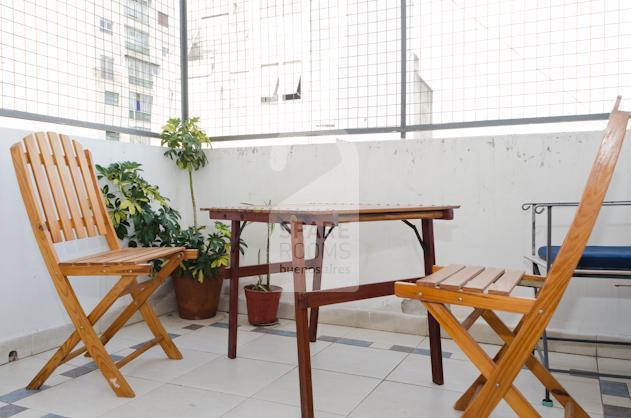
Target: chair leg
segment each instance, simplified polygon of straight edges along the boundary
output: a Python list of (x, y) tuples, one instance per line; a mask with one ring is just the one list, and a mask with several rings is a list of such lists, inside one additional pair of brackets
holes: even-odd
[[(74, 348), (81, 340), (79, 333), (75, 330), (65, 342), (60, 347), (28, 385), (26, 389), (33, 390), (38, 390), (58, 367), (70, 359), (68, 357)], [(88, 316), (88, 320), (92, 326), (101, 318), (120, 296), (125, 289), (135, 280), (135, 276), (128, 276), (122, 278), (115, 284), (101, 301), (97, 305)]]
[[(139, 311), (144, 320), (151, 331), (156, 338), (162, 337), (161, 338), (159, 343), (169, 359), (178, 360), (184, 359), (183, 358), (182, 354), (173, 342), (170, 336), (158, 318), (150, 304), (146, 301), (139, 306)], [(140, 303), (136, 299), (136, 295), (132, 294), (132, 296), (137, 303)]]
[[(460, 411), (465, 411), (468, 406), (478, 393), (482, 387), (486, 382), (486, 378), (481, 374), (474, 382), (456, 402), (454, 405), (454, 409)], [(497, 363), (501, 357), (506, 347), (505, 344), (495, 356), (493, 360), (494, 363)]]
[[(569, 408), (573, 411), (571, 416), (578, 418), (588, 418), (589, 416), (585, 410), (576, 402), (542, 363), (538, 361), (534, 355), (530, 355), (526, 363), (526, 365), (535, 376), (566, 410)], [(506, 344), (511, 344), (515, 335), (493, 311), (485, 311), (482, 316), (496, 333), (504, 340)]]
[[(451, 335), (454, 340), (465, 354), (478, 368), (486, 378), (496, 371), (497, 366), (487, 354), (462, 326), (458, 320), (453, 315), (444, 305), (435, 303), (423, 302), (427, 309), (447, 332)], [(505, 393), (504, 397), (507, 402), (519, 417), (528, 418), (541, 418), (540, 415), (517, 389), (511, 385)], [(477, 415), (476, 418), (485, 418), (491, 413), (484, 415)], [(470, 409), (469, 407), (462, 416), (466, 416)]]
[(105, 349), (103, 344), (92, 327), (92, 323), (85, 314), (67, 278), (62, 276), (61, 280), (54, 280), (56, 287), (68, 314), (87, 350), (94, 360), (97, 366), (116, 395), (120, 397), (134, 397), (135, 395), (128, 383)]
[(135, 312), (143, 306), (148, 299), (155, 291), (177, 267), (181, 261), (182, 255), (178, 254), (170, 259), (169, 261), (151, 281), (147, 284), (143, 283), (143, 288), (135, 293), (134, 300), (128, 307), (124, 309), (109, 327), (105, 331), (101, 336), (101, 339), (105, 345), (128, 321)]

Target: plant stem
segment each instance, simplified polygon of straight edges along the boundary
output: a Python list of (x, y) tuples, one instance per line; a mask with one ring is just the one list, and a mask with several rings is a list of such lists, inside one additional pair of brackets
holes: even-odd
[(188, 170), (189, 181), (189, 185), (191, 197), (192, 206), (193, 210), (193, 220), (194, 226), (196, 229), (198, 225), (197, 220), (197, 214), (196, 203), (193, 184), (192, 169)]
[[(267, 263), (269, 267), (270, 261), (270, 242), (271, 228), (271, 224), (267, 224), (267, 240), (266, 244), (267, 248), (266, 247), (267, 257)], [(266, 277), (266, 281), (267, 289), (271, 291), (270, 282), (270, 276), (269, 269)]]

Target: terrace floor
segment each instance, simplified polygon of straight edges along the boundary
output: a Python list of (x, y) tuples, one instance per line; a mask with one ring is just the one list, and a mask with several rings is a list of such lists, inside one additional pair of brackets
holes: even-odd
[[(50, 352), (22, 359), (0, 367), (0, 418), (117, 417), (162, 417), (291, 418), (300, 416), (298, 383), (293, 322), (283, 320), (274, 328), (257, 328), (247, 325), (244, 317), (239, 332), (239, 359), (226, 359), (227, 335), (225, 314), (208, 321), (185, 321), (173, 314), (162, 316), (162, 321), (185, 356), (184, 361), (167, 360), (158, 345), (122, 369), (137, 395), (134, 399), (116, 398), (89, 358), (77, 357), (59, 369), (41, 392), (27, 391), (23, 388), (50, 356)], [(322, 324), (320, 330), (320, 340), (312, 345), (314, 392), (317, 418), (349, 417), (357, 418), (408, 417), (456, 417), (461, 415), (452, 409), (453, 402), (479, 374), (449, 339), (443, 341), (446, 384), (441, 387), (431, 384), (427, 339), (423, 337)], [(576, 376), (581, 371), (631, 375), (631, 361), (552, 353), (552, 367), (576, 370), (575, 374), (557, 374), (558, 378), (593, 417), (631, 417), (630, 381)], [(145, 325), (140, 323), (125, 327), (108, 346), (115, 356), (124, 356), (134, 346), (152, 337)], [(529, 372), (524, 371), (517, 380), (517, 386), (545, 417), (564, 417), (557, 403), (551, 408), (541, 406), (542, 387)], [(515, 413), (503, 402), (493, 417), (512, 417)], [(492, 355), (500, 347), (488, 345), (484, 347)]]

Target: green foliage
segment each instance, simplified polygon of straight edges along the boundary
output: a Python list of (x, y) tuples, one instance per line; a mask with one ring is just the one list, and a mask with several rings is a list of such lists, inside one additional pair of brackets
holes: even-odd
[(196, 171), (205, 166), (208, 161), (203, 149), (204, 144), (210, 145), (211, 141), (201, 129), (197, 125), (200, 118), (194, 118), (182, 121), (180, 118), (171, 118), (163, 128), (161, 135), (161, 145), (168, 148), (164, 155), (175, 161), (177, 166), (181, 169), (186, 170), (188, 174), (193, 214), (193, 220), (194, 226), (196, 229), (198, 225), (197, 218), (197, 210), (192, 175), (193, 171)]
[[(186, 260), (181, 263), (180, 267), (182, 272), (190, 274), (193, 278), (201, 283), (208, 277), (213, 277), (217, 275), (218, 270), (229, 266), (230, 262), (231, 244), (230, 240), (231, 236), (230, 228), (226, 225), (220, 222), (215, 222), (215, 232), (209, 234), (205, 237), (202, 232), (206, 228), (202, 227), (197, 228), (193, 227), (183, 230), (176, 236), (174, 246), (185, 246), (199, 251), (198, 259), (192, 260)], [(244, 254), (247, 247), (246, 243), (241, 238), (239, 251)]]
[(172, 245), (174, 236), (179, 230), (180, 213), (169, 205), (169, 199), (161, 194), (158, 187), (150, 184), (141, 176), (142, 168), (141, 164), (134, 162), (127, 161), (119, 163), (113, 163), (106, 167), (97, 164), (98, 178), (106, 181), (102, 188), (108, 210), (117, 235), (119, 239), (129, 239), (128, 246), (133, 247), (168, 246)]
[[(113, 163), (106, 167), (97, 165), (98, 178), (105, 183), (102, 188), (108, 210), (113, 222), (118, 238), (122, 240), (127, 239), (129, 247), (181, 246), (199, 251), (199, 259), (183, 261), (180, 266), (182, 273), (189, 274), (201, 283), (205, 278), (216, 276), (219, 268), (230, 266), (231, 241), (230, 227), (220, 222), (215, 222), (215, 232), (203, 235), (204, 227), (192, 227), (182, 230), (179, 223), (181, 215), (169, 205), (169, 199), (163, 196), (157, 187), (150, 184), (141, 176), (142, 168), (140, 163), (126, 161), (121, 163)], [(247, 246), (241, 239), (239, 252), (244, 253)], [(161, 263), (157, 262), (155, 267), (160, 269)]]
[(178, 118), (171, 118), (164, 127), (161, 136), (161, 145), (168, 148), (164, 155), (175, 161), (177, 166), (181, 169), (189, 171), (195, 171), (203, 167), (208, 163), (207, 158), (202, 148), (203, 144), (210, 144), (211, 142), (204, 132), (197, 125), (200, 118), (194, 118), (183, 121)]

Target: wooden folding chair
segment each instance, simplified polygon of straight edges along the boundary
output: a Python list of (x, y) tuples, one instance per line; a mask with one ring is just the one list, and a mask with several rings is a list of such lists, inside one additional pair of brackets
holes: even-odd
[[(119, 397), (134, 397), (134, 392), (118, 369), (159, 343), (169, 359), (182, 359), (181, 354), (160, 322), (147, 300), (185, 258), (194, 258), (197, 253), (181, 248), (121, 248), (116, 236), (97, 182), (90, 152), (82, 148), (81, 144), (63, 135), (36, 133), (11, 146), (11, 154), (19, 186), (35, 237), (58, 294), (75, 328), (73, 332), (26, 388), (38, 390), (58, 366), (87, 351), (86, 356), (91, 356), (113, 390)], [(138, 310), (155, 337), (115, 364), (103, 347)], [(88, 316), (84, 312), (68, 279), (69, 276), (109, 276), (122, 276)], [(111, 250), (63, 262), (58, 259), (54, 243), (103, 235)], [(130, 294), (132, 301), (99, 338), (92, 327), (119, 298)], [(153, 274), (151, 260), (164, 259), (165, 263), (157, 274)], [(139, 275), (154, 275), (150, 280), (140, 283), (136, 280)], [(85, 346), (73, 351), (80, 340)]]
[[(630, 114), (619, 110), (620, 97), (618, 97), (610, 118), (584, 193), (573, 222), (555, 262), (547, 277), (526, 275), (522, 272), (490, 268), (455, 265), (450, 265), (444, 268), (435, 267), (434, 273), (413, 283), (397, 283), (394, 290), (398, 296), (420, 300), (482, 374), (455, 404), (455, 410), (465, 411), (461, 417), (472, 418), (488, 417), (503, 397), (520, 417), (541, 417), (538, 413), (512, 384), (524, 365), (530, 370), (564, 407), (566, 417), (585, 417), (589, 416), (552, 375), (532, 354), (534, 348), (554, 313), (570, 281), (592, 231), (613, 174), (623, 142)], [(479, 317), (483, 318), (504, 342), (504, 346), (492, 360), (467, 331)], [(524, 315), (517, 326), (512, 332), (494, 311), (503, 311)], [(535, 299), (509, 295), (517, 285), (539, 287), (540, 291)], [(473, 307), (473, 311), (461, 324), (454, 316), (446, 305)]]

